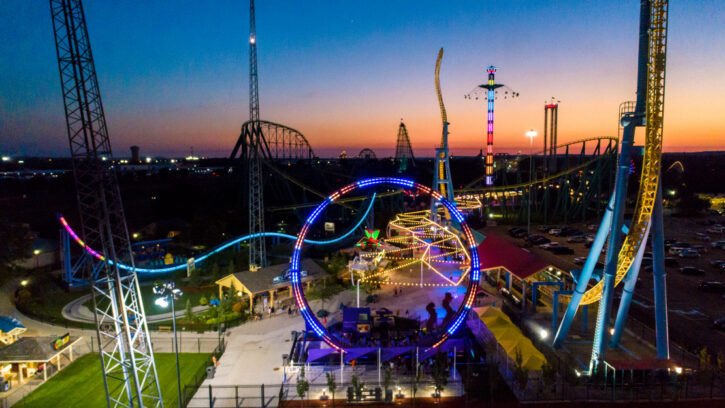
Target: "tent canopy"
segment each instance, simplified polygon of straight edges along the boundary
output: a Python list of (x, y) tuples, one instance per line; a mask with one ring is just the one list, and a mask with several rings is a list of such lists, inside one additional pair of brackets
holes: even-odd
[(514, 360), (518, 349), (521, 353), (522, 359), (522, 366), (527, 369), (535, 371), (541, 370), (541, 366), (546, 362), (544, 355), (534, 347), (532, 343), (510, 319), (507, 315), (498, 308), (492, 307), (485, 308), (477, 308), (476, 311), (479, 317), (494, 336), (499, 344), (510, 358)]

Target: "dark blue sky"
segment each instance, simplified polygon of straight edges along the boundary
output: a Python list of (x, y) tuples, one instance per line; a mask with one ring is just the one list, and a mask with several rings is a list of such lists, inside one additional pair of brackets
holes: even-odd
[[(503, 151), (529, 147), (523, 131), (543, 126), (542, 102), (552, 95), (560, 99), (560, 140), (616, 134), (617, 104), (634, 98), (638, 9), (639, 1), (506, 1), (257, 1), (261, 117), (302, 130), (317, 151), (327, 153), (371, 147), (385, 154), (394, 148), (398, 119), (405, 118), (416, 153), (428, 155), (438, 138), (440, 121), (433, 86), (433, 70), (438, 49), (445, 46), (441, 81), (451, 124), (453, 153), (474, 153), (483, 145), (483, 105), (463, 99), (463, 95), (485, 80), (484, 68), (492, 63), (500, 68), (497, 79), (521, 93), (520, 99), (496, 105), (496, 148)], [(112, 142), (117, 156), (126, 156), (130, 145), (140, 144), (143, 154), (187, 154), (190, 146), (205, 154), (228, 155), (247, 116), (248, 2), (242, 1), (109, 2), (85, 1), (86, 15)], [(47, 1), (6, 0), (0, 3), (0, 56), (0, 153), (68, 155), (51, 20)], [(671, 1), (665, 142), (667, 150), (725, 149), (723, 113), (725, 88), (725, 6), (722, 1)]]

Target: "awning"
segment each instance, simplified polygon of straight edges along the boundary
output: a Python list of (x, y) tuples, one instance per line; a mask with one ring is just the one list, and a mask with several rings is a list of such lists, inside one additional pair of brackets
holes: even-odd
[(415, 347), (406, 346), (408, 347), (391, 347), (383, 349), (381, 357), (382, 362), (386, 362), (400, 355), (413, 351), (414, 353)]
[(308, 349), (307, 356), (307, 362), (313, 362), (321, 359), (331, 354), (336, 354), (338, 350), (331, 348), (326, 348), (322, 349)]
[(516, 325), (512, 323), (509, 317), (498, 308), (492, 307), (487, 307), (483, 308), (476, 308), (475, 310), (479, 317), (494, 336), (501, 347), (511, 359), (515, 360), (517, 350), (520, 351), (522, 358), (522, 366), (527, 369), (536, 371), (541, 370), (541, 366), (546, 362), (544, 355), (534, 347), (530, 339), (525, 336)]
[(377, 353), (378, 348), (368, 347), (363, 347), (361, 348), (353, 348), (347, 349), (347, 351), (344, 355), (345, 357), (344, 361), (346, 363), (370, 353), (375, 352)]

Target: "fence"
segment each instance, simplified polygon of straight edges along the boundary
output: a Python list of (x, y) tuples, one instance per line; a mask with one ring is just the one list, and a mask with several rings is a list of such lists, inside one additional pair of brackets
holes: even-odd
[[(197, 397), (185, 401), (187, 408), (225, 408), (229, 407), (262, 408), (277, 407), (281, 401), (319, 400), (328, 401), (332, 399), (332, 394), (327, 384), (309, 384), (309, 388), (301, 397), (297, 392), (297, 383), (286, 383), (284, 384), (238, 385), (208, 385), (202, 388)], [(335, 400), (340, 401), (367, 403), (372, 402), (395, 402), (404, 399), (408, 402), (426, 399), (435, 398), (435, 384), (429, 381), (414, 382), (412, 378), (398, 379), (386, 390), (376, 384), (372, 385), (365, 384), (357, 395), (351, 382), (346, 382), (341, 385), (336, 382)], [(462, 383), (451, 383), (446, 386), (441, 393), (441, 397), (458, 396), (462, 395)], [(196, 392), (195, 388), (192, 392), (189, 386), (190, 393)]]
[(207, 367), (214, 367), (216, 360), (217, 362), (226, 349), (226, 342), (223, 338), (216, 346), (203, 366), (198, 369), (196, 373), (192, 376), (192, 380), (183, 386), (182, 397), (182, 405), (187, 406), (194, 396), (194, 395), (203, 382), (207, 377)]
[[(504, 303), (502, 309), (546, 358), (554, 372), (546, 378), (543, 374), (532, 377), (524, 389), (518, 389), (513, 382), (513, 372), (510, 371), (511, 362), (499, 370), (520, 401), (672, 401), (719, 397), (725, 397), (725, 380), (723, 373), (711, 372), (697, 372), (697, 356), (670, 342), (671, 354), (684, 362), (689, 362), (688, 366), (692, 368), (679, 374), (662, 370), (656, 371), (618, 371), (613, 374), (588, 377), (576, 374), (572, 368), (573, 362), (564, 360), (527, 325), (522, 323), (520, 312)], [(644, 341), (654, 341), (655, 331), (630, 316), (627, 330)], [(505, 354), (498, 354), (499, 361), (509, 360)]]

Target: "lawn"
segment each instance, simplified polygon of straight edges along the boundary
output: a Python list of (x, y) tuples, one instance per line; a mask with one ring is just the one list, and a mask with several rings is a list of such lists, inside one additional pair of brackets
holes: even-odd
[[(101, 372), (100, 357), (95, 353), (91, 353), (79, 358), (70, 365), (62, 370), (15, 405), (21, 407), (62, 407), (67, 408), (96, 407), (101, 408), (106, 407), (105, 394)], [(173, 353), (155, 353), (155, 360), (165, 407), (173, 407), (178, 406), (175, 358)], [(194, 375), (201, 371), (209, 355), (203, 354), (179, 353), (180, 362), (182, 387), (193, 380)]]

